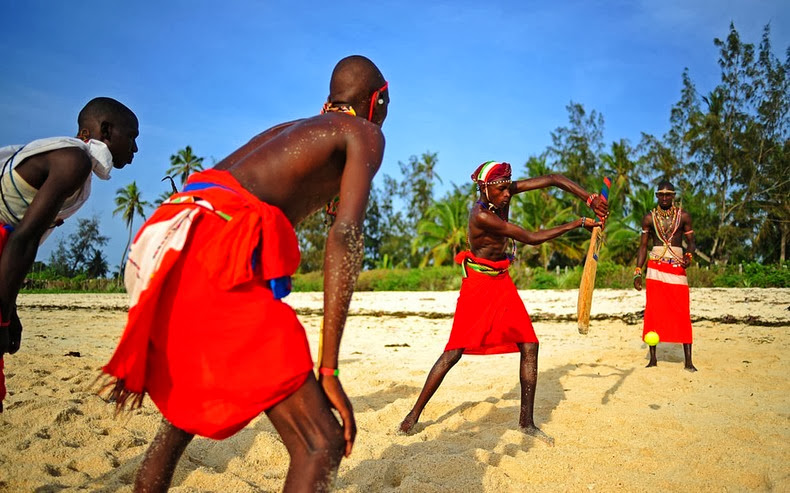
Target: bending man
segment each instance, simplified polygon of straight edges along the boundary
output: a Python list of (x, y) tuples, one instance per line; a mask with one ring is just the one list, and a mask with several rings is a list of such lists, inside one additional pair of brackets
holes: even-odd
[(16, 309), (16, 299), (26, 275), (34, 261), (39, 247), (56, 226), (75, 213), (87, 200), (90, 193), (92, 172), (103, 181), (109, 179), (111, 168), (122, 168), (131, 162), (137, 150), (138, 120), (131, 110), (116, 100), (104, 97), (99, 97), (88, 102), (78, 115), (78, 137), (57, 137), (35, 140), (25, 145), (14, 145), (0, 148), (0, 266), (0, 388), (0, 413), (6, 392), (3, 370), (3, 353), (14, 354), (20, 348), (22, 327)]
[[(320, 116), (281, 124), (263, 132), (209, 170), (193, 174), (182, 192), (174, 195), (148, 219), (132, 245), (125, 276), (132, 304), (123, 338), (104, 371), (116, 379), (113, 394), (119, 406), (130, 400), (134, 407), (147, 392), (163, 415), (162, 425), (146, 454), (134, 484), (138, 491), (166, 491), (182, 452), (195, 434), (221, 440), (235, 433), (264, 411), (280, 435), (291, 457), (284, 490), (321, 491), (329, 488), (343, 455), (350, 455), (356, 432), (352, 408), (339, 380), (338, 351), (353, 288), (363, 257), (363, 221), (372, 180), (382, 161), (385, 141), (380, 127), (387, 114), (388, 98), (387, 84), (377, 67), (365, 57), (353, 56), (339, 61), (332, 74), (328, 100)], [(316, 378), (305, 332), (292, 309), (280, 300), (289, 290), (289, 277), (297, 269), (300, 257), (293, 227), (339, 194), (340, 199), (327, 240), (325, 258), (323, 354), (319, 355), (320, 377)], [(342, 428), (330, 409), (340, 412)]]

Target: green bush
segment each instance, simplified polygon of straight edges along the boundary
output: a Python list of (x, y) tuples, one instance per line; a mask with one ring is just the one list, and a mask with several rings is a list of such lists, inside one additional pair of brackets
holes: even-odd
[[(355, 286), (355, 291), (430, 291), (459, 290), (462, 276), (459, 266), (428, 267), (420, 269), (375, 269), (361, 272)], [(313, 272), (304, 274), (296, 274), (293, 279), (293, 291), (323, 291), (323, 272)]]
[(77, 276), (72, 278), (39, 279), (31, 278), (26, 278), (21, 292), (28, 293), (82, 293), (86, 292), (95, 293), (121, 293), (125, 292), (125, 288), (122, 282), (116, 279), (108, 279), (104, 278), (94, 279), (88, 279), (83, 276)]
[[(416, 269), (377, 269), (361, 272), (356, 283), (355, 291), (457, 291), (461, 287), (462, 276), (461, 267), (454, 265)], [(754, 262), (750, 264), (722, 266), (702, 266), (695, 264), (686, 270), (690, 287), (735, 287), (790, 288), (790, 261), (780, 265), (764, 265)], [(89, 279), (82, 275), (71, 278), (32, 274), (26, 278), (22, 291), (54, 293), (71, 292), (98, 292), (121, 293), (125, 291), (123, 284), (115, 279)], [(519, 262), (511, 267), (510, 274), (518, 289), (578, 289), (582, 273), (582, 267), (578, 266), (571, 269), (561, 269), (559, 276), (555, 271), (529, 267)], [(622, 266), (609, 261), (601, 261), (597, 267), (596, 288), (631, 289), (632, 283), (633, 266)], [(323, 272), (318, 272), (295, 274), (293, 281), (293, 290), (297, 292), (319, 292), (323, 290)]]
[(319, 271), (315, 271), (313, 272), (295, 274), (292, 279), (292, 289), (296, 292), (318, 292), (323, 291), (323, 273)]
[(549, 271), (539, 271), (535, 273), (532, 281), (527, 289), (557, 289), (559, 285), (558, 280), (558, 276), (554, 274)]
[(718, 270), (714, 268), (705, 268), (695, 264), (693, 264), (686, 270), (687, 278), (690, 287), (711, 287), (716, 286), (715, 280), (719, 274)]

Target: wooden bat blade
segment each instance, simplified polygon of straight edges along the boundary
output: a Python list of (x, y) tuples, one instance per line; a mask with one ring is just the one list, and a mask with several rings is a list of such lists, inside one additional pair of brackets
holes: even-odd
[(577, 310), (578, 330), (580, 334), (587, 334), (589, 330), (591, 304), (596, 275), (599, 246), (599, 237), (601, 233), (601, 229), (597, 227), (593, 229), (585, 263), (580, 283), (577, 306)]

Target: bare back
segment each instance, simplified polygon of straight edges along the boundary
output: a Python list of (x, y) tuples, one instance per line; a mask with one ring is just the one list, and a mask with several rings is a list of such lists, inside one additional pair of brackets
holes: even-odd
[(359, 118), (343, 114), (333, 113), (281, 124), (262, 133), (217, 164), (214, 168), (227, 170), (248, 190), (263, 201), (281, 209), (293, 224), (297, 224), (339, 193), (341, 198), (337, 219), (343, 215), (353, 222), (364, 215), (372, 180), (381, 163), (384, 149), (384, 138), (379, 126)]

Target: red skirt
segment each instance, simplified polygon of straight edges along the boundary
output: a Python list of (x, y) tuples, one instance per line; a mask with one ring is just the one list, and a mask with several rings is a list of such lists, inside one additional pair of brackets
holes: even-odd
[(681, 265), (651, 260), (647, 263), (646, 283), (646, 305), (644, 317), (643, 336), (652, 330), (659, 335), (659, 342), (676, 343), (692, 343), (692, 327), (690, 317), (690, 302), (689, 289), (685, 270)]
[[(538, 343), (530, 317), (507, 270), (510, 263), (508, 260), (497, 262), (475, 257), (469, 251), (460, 253), (456, 258), (456, 262), (461, 263), (467, 275), (463, 280), (457, 304), (451, 334), (444, 351), (464, 348), (464, 354), (495, 354), (519, 352), (518, 343)], [(467, 260), (494, 269), (502, 270), (500, 274), (493, 275), (476, 271), (465, 264)]]
[[(280, 210), (263, 204), (241, 187), (229, 173), (210, 170), (190, 177), (190, 183), (209, 181), (220, 186), (178, 195), (208, 201), (219, 213), (200, 209), (194, 217), (182, 246), (157, 257), (158, 266), (141, 292), (131, 294), (136, 303), (130, 308), (127, 325), (118, 347), (104, 371), (119, 380), (126, 392), (140, 395), (147, 393), (168, 421), (184, 431), (216, 439), (225, 438), (240, 430), (256, 416), (280, 402), (304, 384), (313, 367), (306, 334), (293, 309), (273, 296), (266, 278), (294, 273), (300, 257), (293, 229)], [(152, 243), (150, 235), (194, 203), (182, 205), (167, 204), (160, 207), (144, 225), (134, 242), (167, 246), (167, 235), (179, 234), (172, 229), (154, 235)], [(130, 263), (154, 262), (132, 247)], [(127, 267), (127, 277), (146, 272), (145, 265)]]

